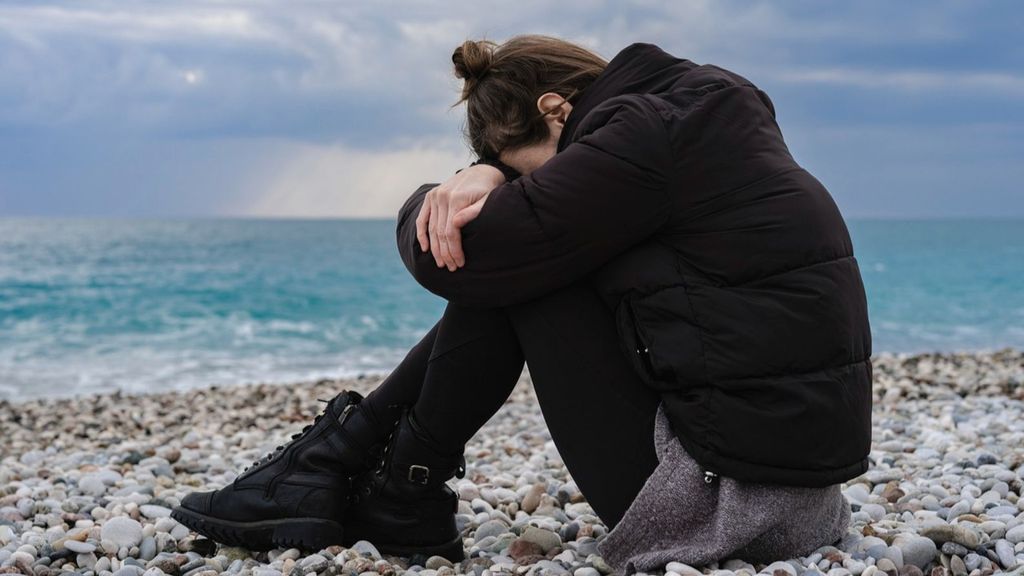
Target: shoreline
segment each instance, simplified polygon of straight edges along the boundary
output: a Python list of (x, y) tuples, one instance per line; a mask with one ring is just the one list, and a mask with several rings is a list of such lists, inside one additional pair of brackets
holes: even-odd
[[(187, 393), (196, 390), (219, 390), (265, 386), (307, 386), (328, 382), (336, 383), (371, 379), (379, 381), (388, 375), (393, 369), (342, 370), (343, 375), (325, 375), (309, 378), (244, 381), (226, 384), (201, 385), (163, 390), (129, 391), (118, 389), (106, 391), (71, 392), (59, 395), (44, 394), (21, 397), (0, 397), (0, 406), (23, 404), (38, 401), (86, 401), (97, 396), (119, 395), (123, 397), (144, 397), (152, 395)], [(948, 360), (972, 358), (996, 358), (1008, 355), (1024, 355), (1024, 348), (1002, 347), (988, 349), (941, 351), (901, 352), (880, 352), (872, 355), (873, 363), (889, 363), (918, 359)]]
[[(530, 384), (526, 370), (507, 402), (466, 446), (467, 477), (450, 481), (461, 497), (458, 516), (468, 559), (451, 567), (440, 559), (378, 558), (371, 546), (331, 547), (316, 554), (279, 550), (263, 553), (213, 546), (165, 516), (186, 492), (227, 485), (242, 468), (286, 440), (322, 409), (316, 398), (330, 398), (344, 387), (366, 394), (387, 374), (283, 384), (262, 383), (137, 393), (118, 392), (0, 402), (0, 572), (22, 572), (42, 576), (88, 571), (99, 576), (209, 576), (222, 573), (267, 576), (359, 574), (372, 576), (472, 574), (476, 576), (599, 576), (611, 570), (595, 550), (607, 530), (578, 491), (551, 441)], [(854, 512), (842, 549), (827, 547), (768, 565), (751, 565), (738, 558), (701, 568), (671, 565), (670, 576), (704, 573), (787, 576), (860, 576), (983, 575), (1001, 572), (1024, 575), (1024, 350), (1004, 349), (985, 352), (879, 353), (874, 358), (872, 467), (864, 474), (842, 484)], [(123, 532), (115, 542), (104, 527), (113, 520)]]

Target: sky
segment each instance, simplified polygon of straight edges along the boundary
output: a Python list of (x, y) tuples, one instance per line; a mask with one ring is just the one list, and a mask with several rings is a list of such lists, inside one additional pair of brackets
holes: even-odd
[(462, 85), (452, 72), (451, 53), (465, 39), (504, 40), (518, 34), (539, 32), (579, 43), (609, 60), (631, 42), (649, 42), (678, 57), (727, 68), (751, 80), (771, 96), (786, 141), (798, 162), (827, 186), (848, 218), (1024, 217), (1024, 11), (1020, 1), (847, 1), (583, 0), (492, 2), (444, 0), (320, 1), (281, 0), (39, 1), (0, 0), (0, 216), (171, 217), (394, 217), (405, 198), (424, 182), (441, 182), (474, 159), (463, 138), (464, 106), (453, 107)]

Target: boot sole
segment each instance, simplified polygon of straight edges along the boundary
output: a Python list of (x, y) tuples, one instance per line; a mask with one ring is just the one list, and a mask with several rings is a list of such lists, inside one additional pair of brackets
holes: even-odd
[[(458, 562), (465, 559), (465, 553), (462, 536), (458, 535), (447, 542), (436, 544), (419, 544), (413, 545), (375, 540), (369, 540), (381, 554), (405, 557), (410, 557), (417, 554), (428, 556), (441, 556), (453, 562)], [(364, 539), (357, 532), (350, 529), (346, 533), (343, 545), (349, 547), (358, 541)]]
[(231, 546), (237, 546), (255, 550), (268, 550), (276, 547), (295, 548), (317, 551), (329, 546), (342, 543), (344, 534), (342, 525), (335, 521), (318, 518), (288, 518), (249, 522), (230, 521), (212, 517), (181, 507), (176, 507), (172, 510), (171, 517), (188, 528), (214, 541)]

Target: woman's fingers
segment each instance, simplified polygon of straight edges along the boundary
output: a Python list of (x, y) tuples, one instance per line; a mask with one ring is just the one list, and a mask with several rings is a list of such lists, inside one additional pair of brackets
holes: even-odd
[(449, 252), (452, 259), (452, 264), (449, 268), (453, 271), (458, 268), (464, 265), (464, 257), (461, 240), (461, 232), (458, 227), (454, 225), (454, 215), (459, 213), (453, 209), (449, 214), (448, 222), (446, 228), (446, 236), (448, 243)]
[(428, 229), (431, 254), (434, 258), (437, 266), (441, 268), (442, 264), (440, 257), (440, 245), (437, 216), (440, 203), (438, 198), (438, 194), (434, 193), (431, 196), (431, 207), (429, 216)]
[(427, 192), (416, 220), (417, 236), (422, 251), (427, 252), (430, 247), (428, 231), (429, 215), (430, 215), (432, 190)]
[[(449, 232), (450, 242), (454, 248), (453, 253), (457, 267), (461, 267), (465, 265), (465, 256), (462, 248), (461, 237), (461, 228), (478, 216), (485, 202), (487, 197), (485, 196), (468, 206), (454, 213), (450, 220), (450, 225), (454, 232)], [(455, 238), (456, 242), (451, 242), (451, 238)]]
[(454, 227), (460, 229), (478, 216), (487, 198), (486, 195), (466, 207), (456, 212), (451, 219)]
[(492, 187), (464, 186), (452, 189), (455, 184), (450, 185), (446, 182), (428, 191), (416, 220), (417, 228), (417, 238), (423, 251), (430, 251), (438, 268), (446, 267), (452, 272), (465, 265), (465, 257), (462, 245), (461, 228), (467, 223), (477, 217)]
[(442, 266), (446, 266), (450, 271), (454, 271), (455, 267), (454, 260), (451, 255), (448, 234), (448, 227), (449, 215), (452, 209), (451, 203), (453, 199), (450, 194), (444, 194), (438, 197), (438, 207), (437, 222), (439, 242), (439, 255), (441, 260)]

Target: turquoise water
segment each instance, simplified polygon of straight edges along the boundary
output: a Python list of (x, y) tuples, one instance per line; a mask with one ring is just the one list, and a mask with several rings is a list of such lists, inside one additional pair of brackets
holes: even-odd
[[(444, 301), (417, 286), (398, 259), (392, 220), (276, 221), (244, 220), (197, 220), (133, 221), (0, 219), (0, 399), (124, 389), (141, 391), (248, 382), (283, 382), (390, 370), (442, 313)], [(1024, 221), (853, 221), (849, 223), (868, 292), (875, 351), (978, 350), (1024, 345)]]

